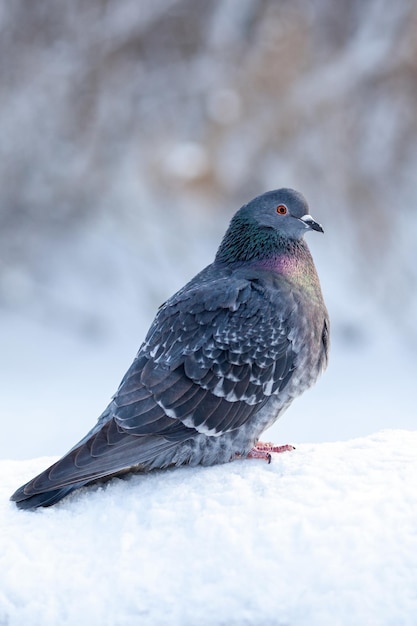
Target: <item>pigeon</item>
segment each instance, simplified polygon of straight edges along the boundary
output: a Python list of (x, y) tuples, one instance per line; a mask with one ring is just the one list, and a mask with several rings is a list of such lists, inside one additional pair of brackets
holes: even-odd
[(160, 307), (143, 343), (110, 403), (88, 434), (57, 462), (17, 490), (11, 498), (21, 510), (53, 505), (74, 490), (86, 485), (128, 472), (147, 472), (154, 469), (185, 465), (214, 465), (248, 457), (271, 459), (270, 453), (293, 447), (259, 443), (260, 434), (277, 420), (296, 397), (312, 385), (327, 365), (329, 346), (329, 320), (315, 266), (304, 236), (309, 231), (323, 232), (322, 226), (310, 216), (307, 203), (302, 194), (292, 189), (284, 188), (264, 193), (240, 208), (233, 217), (213, 261)]

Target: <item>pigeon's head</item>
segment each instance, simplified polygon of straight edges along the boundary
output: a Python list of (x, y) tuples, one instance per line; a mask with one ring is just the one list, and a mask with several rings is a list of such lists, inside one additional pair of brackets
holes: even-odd
[(271, 228), (276, 231), (283, 237), (298, 240), (302, 238), (307, 231), (312, 230), (324, 232), (320, 224), (315, 221), (309, 214), (308, 209), (308, 204), (302, 194), (294, 190), (287, 188), (267, 192), (262, 195), (257, 197), (241, 208), (237, 215), (241, 214), (241, 217), (253, 221), (261, 227)]
[(296, 245), (301, 241), (305, 233), (311, 230), (323, 232), (322, 227), (309, 215), (307, 202), (301, 193), (287, 188), (267, 192), (257, 197), (239, 209), (233, 218), (216, 255), (216, 260), (222, 262), (237, 262), (274, 257), (278, 253)]

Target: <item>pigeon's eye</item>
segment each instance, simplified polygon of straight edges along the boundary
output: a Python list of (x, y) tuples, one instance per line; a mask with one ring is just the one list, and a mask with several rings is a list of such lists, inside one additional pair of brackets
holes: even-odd
[(285, 215), (287, 212), (287, 207), (285, 205), (281, 204), (276, 207), (276, 212), (282, 215)]

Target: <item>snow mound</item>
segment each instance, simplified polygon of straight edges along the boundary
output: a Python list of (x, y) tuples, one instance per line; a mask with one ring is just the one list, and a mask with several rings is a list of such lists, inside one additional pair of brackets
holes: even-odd
[(416, 624), (417, 607), (417, 432), (394, 430), (346, 442), (297, 445), (296, 451), (275, 456), (270, 466), (262, 461), (237, 461), (224, 466), (174, 469), (120, 479), (78, 491), (56, 506), (34, 512), (19, 511), (8, 499), (13, 490), (56, 459), (46, 458), (29, 461), (0, 461), (0, 624), (9, 626), (150, 625), (256, 625), (263, 622), (274, 625), (343, 626)]

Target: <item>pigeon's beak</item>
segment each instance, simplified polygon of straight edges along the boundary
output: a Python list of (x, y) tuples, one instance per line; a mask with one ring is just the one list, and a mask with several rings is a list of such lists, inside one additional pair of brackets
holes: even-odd
[(317, 222), (309, 215), (305, 215), (299, 219), (304, 222), (306, 228), (320, 232), (324, 233), (324, 231), (321, 225)]

